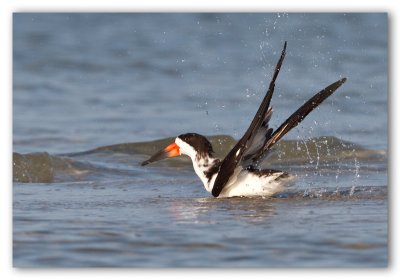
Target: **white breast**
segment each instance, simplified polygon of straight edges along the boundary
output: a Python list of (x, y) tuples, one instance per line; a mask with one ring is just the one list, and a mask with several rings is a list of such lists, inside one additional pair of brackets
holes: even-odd
[(244, 196), (248, 197), (255, 196), (271, 196), (276, 193), (283, 190), (289, 182), (293, 181), (294, 177), (288, 177), (283, 179), (275, 180), (284, 173), (282, 172), (275, 173), (270, 176), (260, 176), (256, 174), (250, 172), (246, 170), (242, 170), (237, 177), (237, 179), (233, 182), (224, 187), (224, 188), (218, 197), (223, 197)]

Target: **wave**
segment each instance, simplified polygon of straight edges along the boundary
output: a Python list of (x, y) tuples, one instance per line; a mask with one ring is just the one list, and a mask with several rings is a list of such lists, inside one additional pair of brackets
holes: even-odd
[(13, 182), (30, 183), (49, 183), (55, 181), (58, 177), (58, 181), (68, 181), (68, 179), (74, 179), (78, 175), (84, 173), (83, 164), (78, 161), (69, 158), (51, 155), (45, 152), (22, 154), (14, 152), (13, 155)]
[[(126, 143), (104, 146), (86, 151), (55, 155), (51, 155), (46, 152), (22, 154), (13, 152), (13, 181), (25, 183), (47, 183), (55, 181), (62, 181), (79, 180), (82, 176), (95, 170), (99, 173), (109, 171), (137, 175), (134, 171), (130, 173), (129, 168), (125, 169), (120, 167), (120, 165), (111, 167), (106, 164), (99, 164), (105, 156), (109, 159), (121, 154), (125, 154), (138, 163), (175, 140), (172, 138), (164, 138), (159, 140), (144, 142)], [(268, 165), (276, 166), (293, 165), (306, 165), (318, 163), (320, 165), (341, 164), (347, 160), (362, 162), (386, 162), (387, 158), (386, 151), (365, 149), (359, 145), (333, 137), (329, 136), (302, 140), (282, 140), (274, 146), (274, 151), (266, 161)], [(237, 142), (233, 137), (226, 135), (216, 135), (207, 137), (213, 145), (216, 156), (220, 158), (224, 157)], [(186, 157), (180, 157), (166, 160), (161, 164), (173, 167), (180, 166), (190, 166), (192, 162)], [(137, 167), (136, 171), (141, 169)]]

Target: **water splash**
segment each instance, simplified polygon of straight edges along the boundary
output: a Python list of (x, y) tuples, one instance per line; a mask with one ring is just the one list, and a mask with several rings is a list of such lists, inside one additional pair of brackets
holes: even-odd
[(350, 191), (349, 196), (353, 196), (354, 194), (355, 189), (357, 185), (358, 180), (360, 176), (360, 164), (357, 159), (358, 158), (354, 158), (355, 170), (355, 175), (352, 184), (352, 186)]
[(306, 152), (309, 159), (309, 163), (312, 164), (314, 161), (312, 158), (310, 154), (310, 152), (307, 145), (306, 141), (304, 139), (300, 140), (303, 142), (306, 149)]
[(316, 159), (317, 157), (315, 168), (317, 171), (319, 167), (320, 157), (319, 151), (318, 147), (319, 149), (318, 143), (314, 140), (316, 139), (313, 139), (313, 143), (315, 144), (317, 156)]

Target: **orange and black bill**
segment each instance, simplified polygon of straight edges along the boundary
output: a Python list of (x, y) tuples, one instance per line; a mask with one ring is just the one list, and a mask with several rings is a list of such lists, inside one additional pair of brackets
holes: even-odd
[(179, 156), (180, 154), (180, 149), (178, 145), (174, 143), (172, 143), (165, 148), (159, 151), (147, 160), (141, 163), (142, 166), (161, 160), (166, 158), (171, 157)]

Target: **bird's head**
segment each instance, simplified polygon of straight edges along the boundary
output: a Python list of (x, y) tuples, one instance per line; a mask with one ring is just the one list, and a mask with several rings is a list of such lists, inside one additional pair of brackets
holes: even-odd
[(181, 155), (186, 155), (192, 158), (192, 160), (198, 159), (203, 156), (210, 156), (213, 152), (212, 146), (210, 142), (203, 136), (199, 134), (193, 133), (186, 133), (178, 136), (175, 141), (159, 151), (152, 156), (141, 164), (143, 166), (163, 159), (171, 157), (175, 157)]

